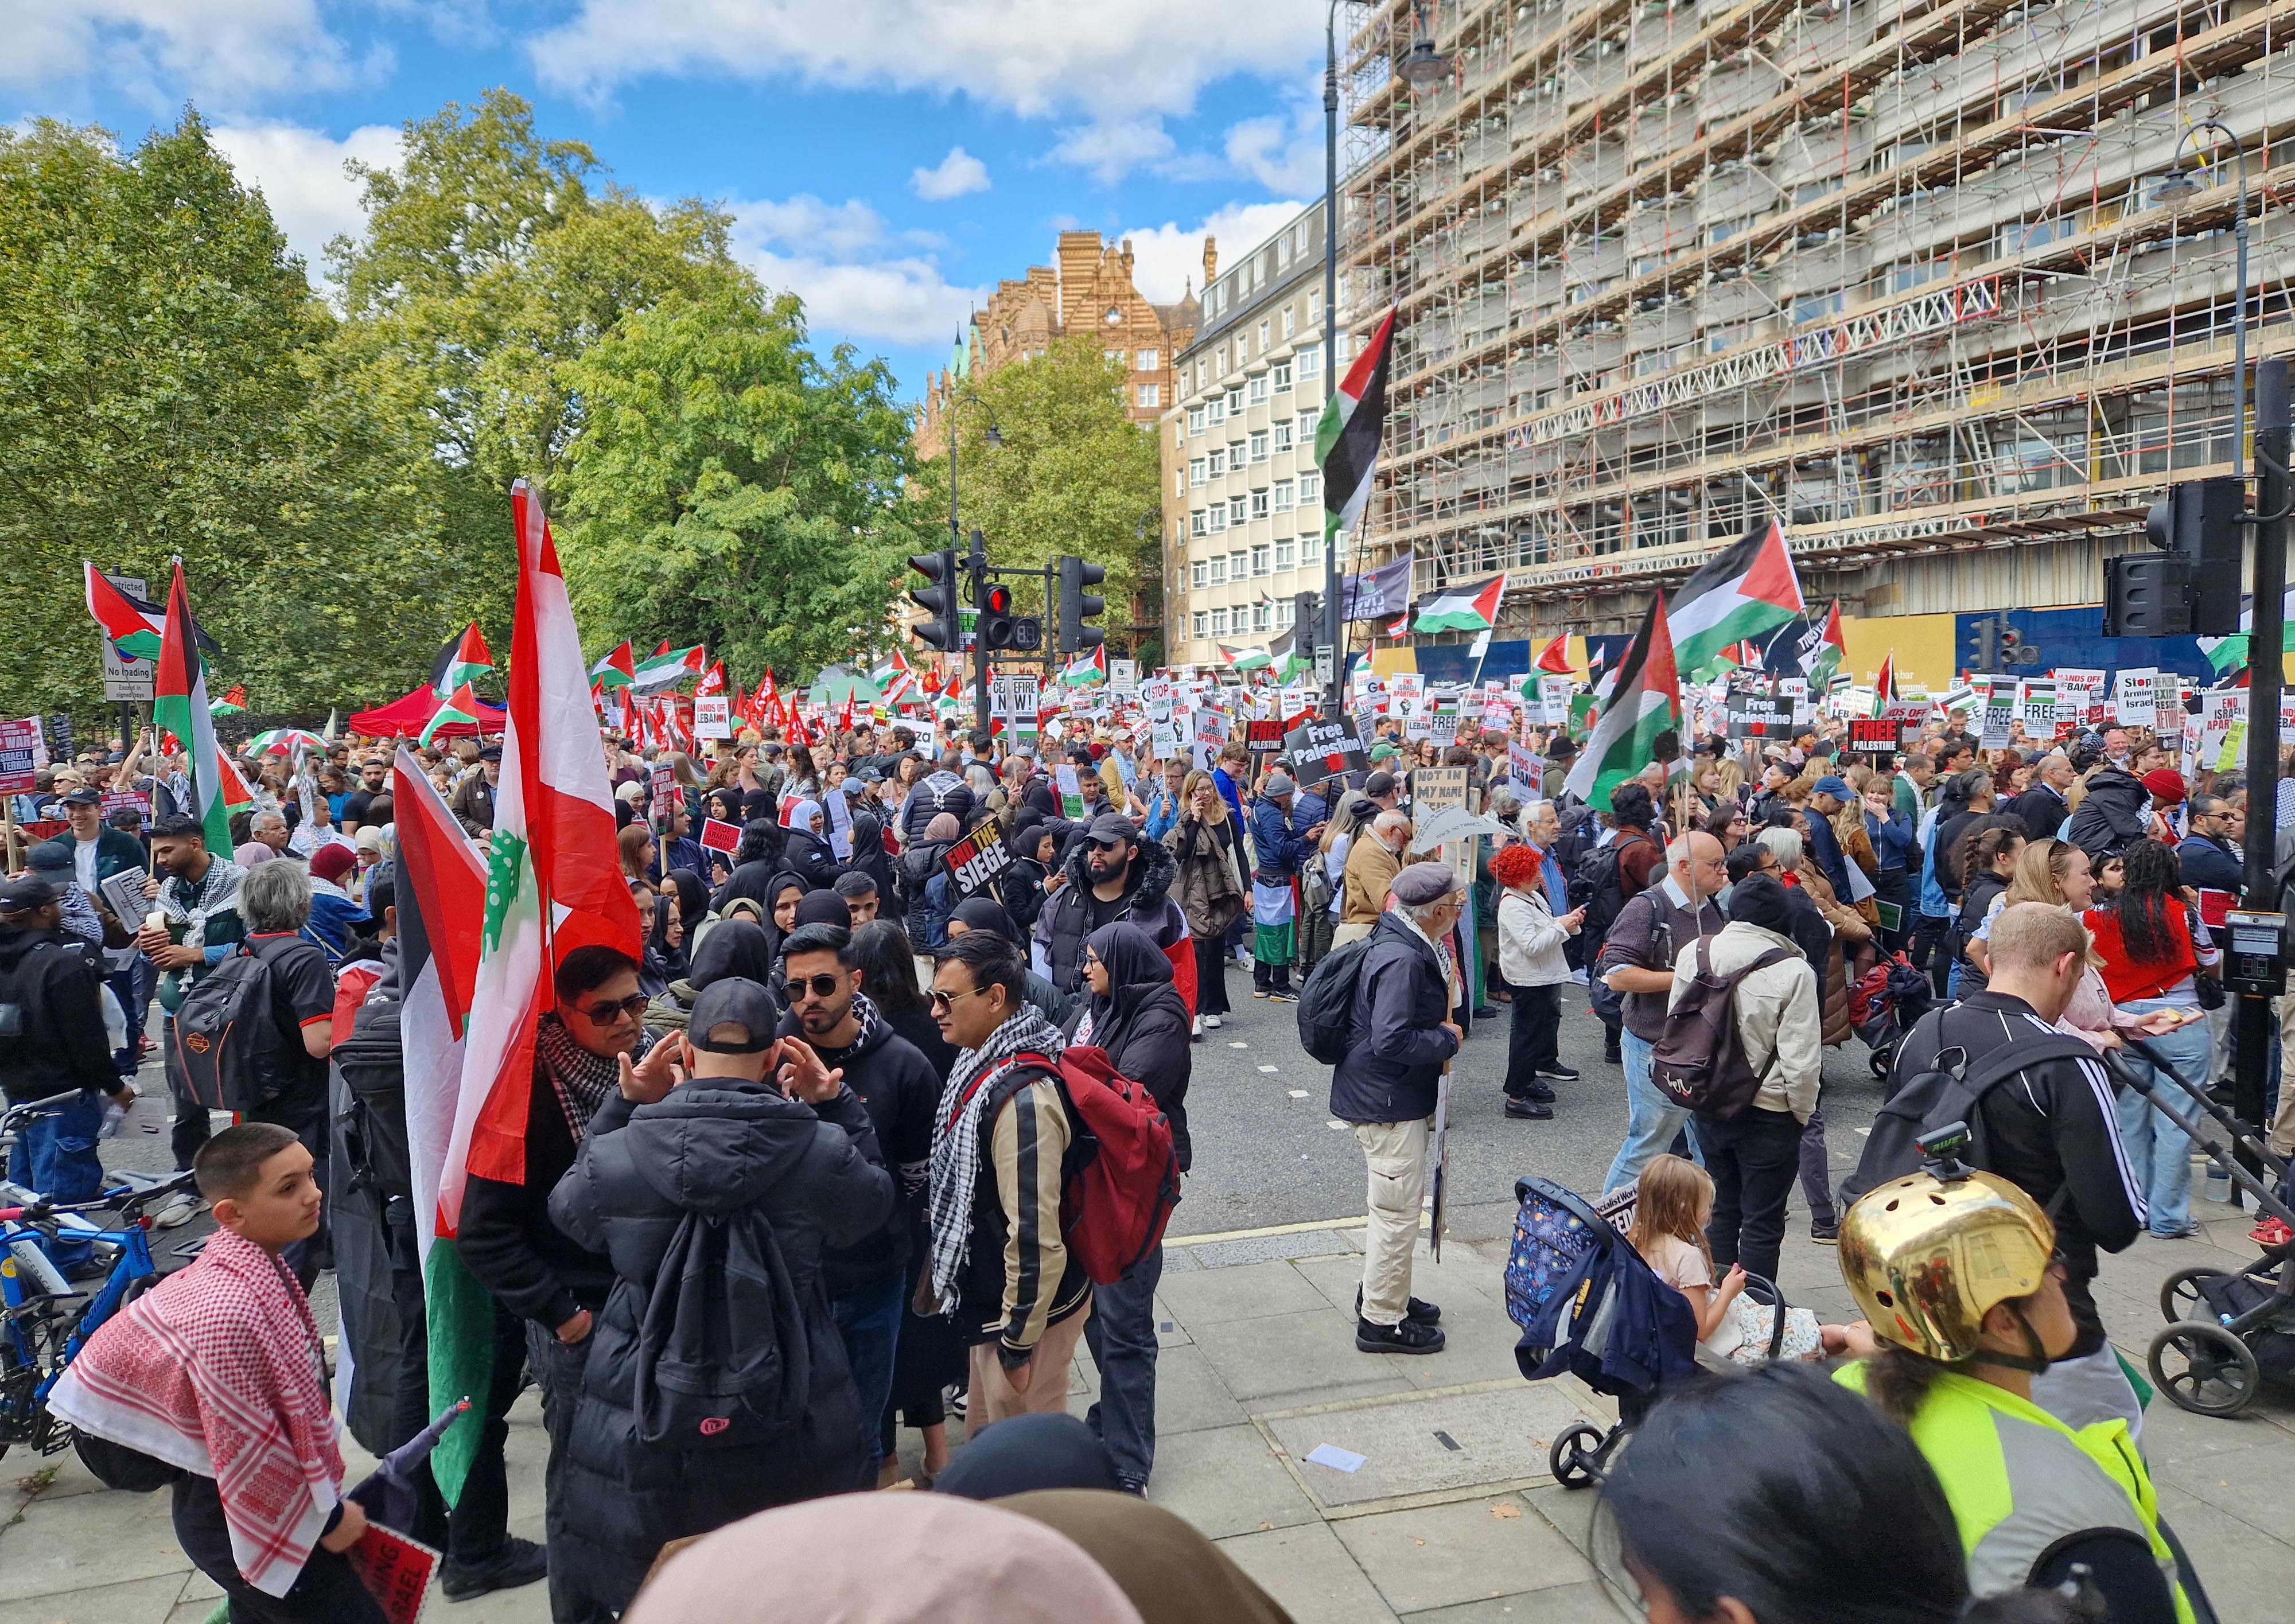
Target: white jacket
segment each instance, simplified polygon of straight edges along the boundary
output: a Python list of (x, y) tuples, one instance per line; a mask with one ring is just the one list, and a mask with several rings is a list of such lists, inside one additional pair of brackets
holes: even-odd
[[(1789, 1111), (1804, 1124), (1817, 1104), (1822, 1056), (1822, 1008), (1815, 972), (1789, 936), (1748, 923), (1734, 920), (1711, 939), (1710, 966), (1716, 975), (1729, 975), (1774, 948), (1785, 948), (1792, 957), (1750, 974), (1738, 983), (1733, 998), (1739, 1039), (1745, 1060), (1763, 1081), (1752, 1104), (1768, 1111)], [(1697, 973), (1698, 943), (1693, 941), (1678, 953), (1670, 1006), (1678, 1000)]]
[(1527, 894), (1503, 888), (1498, 908), (1500, 973), (1508, 986), (1531, 987), (1562, 983), (1572, 977), (1564, 955), (1564, 943), (1572, 933), (1553, 913), (1542, 888)]

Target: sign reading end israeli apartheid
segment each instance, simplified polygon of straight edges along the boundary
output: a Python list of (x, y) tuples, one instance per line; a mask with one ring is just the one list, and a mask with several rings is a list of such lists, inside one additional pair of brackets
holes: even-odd
[(998, 826), (991, 820), (950, 848), (943, 859), (952, 886), (960, 897), (968, 897), (984, 888), (1015, 861), (1004, 844)]

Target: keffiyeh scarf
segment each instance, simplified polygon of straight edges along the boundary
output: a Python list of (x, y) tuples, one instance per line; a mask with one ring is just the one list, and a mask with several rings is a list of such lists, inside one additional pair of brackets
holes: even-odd
[(930, 1279), (934, 1302), (943, 1317), (953, 1315), (959, 1306), (955, 1283), (967, 1262), (972, 1226), (971, 1212), (981, 1158), (980, 1130), (986, 1104), (1019, 1055), (1031, 1052), (1058, 1060), (1066, 1045), (1062, 1034), (1033, 1006), (1025, 1003), (977, 1049), (961, 1050), (946, 1082), (935, 1115), (928, 1193), (931, 1240)]
[[(620, 1089), (619, 1066), (617, 1057), (596, 1056), (580, 1046), (554, 1010), (538, 1018), (535, 1032), (535, 1057), (549, 1079), (575, 1144), (578, 1147), (585, 1135), (588, 1123), (606, 1100)], [(641, 1029), (637, 1047), (630, 1055), (633, 1064), (643, 1058), (654, 1041), (653, 1034)]]

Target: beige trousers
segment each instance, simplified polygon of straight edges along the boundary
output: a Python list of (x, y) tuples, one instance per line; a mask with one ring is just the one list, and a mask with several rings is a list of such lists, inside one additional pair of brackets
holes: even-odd
[(1369, 924), (1342, 924), (1337, 925), (1334, 933), (1332, 944), (1334, 948), (1368, 936), (1376, 926)]
[(1367, 1160), (1368, 1221), (1365, 1245), (1362, 1318), (1375, 1326), (1393, 1326), (1404, 1320), (1410, 1294), (1414, 1248), (1418, 1238), (1432, 1118), (1396, 1123), (1355, 1124), (1354, 1131)]
[(1092, 1310), (1089, 1302), (1079, 1311), (1047, 1328), (1038, 1342), (1031, 1365), (1032, 1373), (1026, 1391), (1016, 1389), (1004, 1371), (999, 1355), (1000, 1342), (992, 1340), (972, 1346), (966, 1437), (976, 1437), (979, 1429), (997, 1420), (1026, 1414), (1063, 1412), (1066, 1409), (1071, 1365), (1075, 1348)]

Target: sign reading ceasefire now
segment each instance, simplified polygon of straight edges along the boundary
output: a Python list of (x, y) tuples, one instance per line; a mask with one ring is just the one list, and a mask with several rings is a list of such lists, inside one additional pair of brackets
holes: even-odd
[(953, 845), (943, 857), (952, 885), (960, 897), (968, 897), (984, 887), (1015, 861), (1001, 839), (998, 826), (992, 820)]

